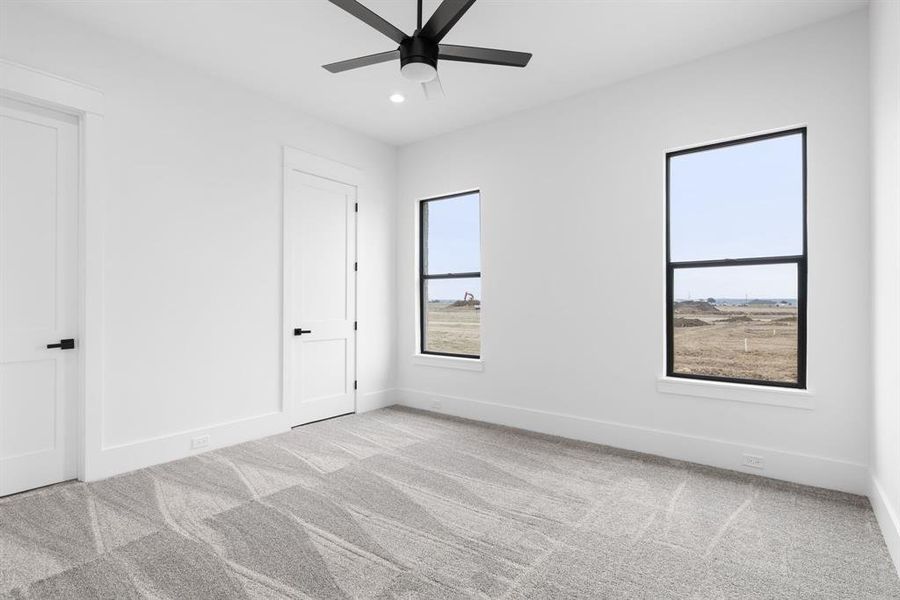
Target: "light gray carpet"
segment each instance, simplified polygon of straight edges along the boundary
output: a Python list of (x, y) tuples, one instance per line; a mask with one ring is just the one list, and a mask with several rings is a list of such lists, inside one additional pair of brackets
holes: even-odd
[(374, 598), (619, 599), (808, 598), (863, 599), (900, 598), (900, 587), (868, 502), (863, 498), (807, 488), (559, 439), (402, 409), (387, 409), (310, 425), (288, 433), (89, 484), (70, 483), (0, 500), (0, 595), (11, 598), (218, 598)]

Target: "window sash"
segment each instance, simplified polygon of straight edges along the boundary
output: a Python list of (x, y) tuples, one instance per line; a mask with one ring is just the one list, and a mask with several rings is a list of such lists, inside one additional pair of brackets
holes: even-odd
[[(433, 202), (437, 202), (466, 196), (477, 195), (480, 209), (480, 190), (470, 190), (462, 192), (441, 196), (424, 199), (418, 202), (419, 252), (419, 269), (420, 276), (429, 278), (446, 277), (455, 275), (459, 275), (480, 276), (480, 272), (464, 272), (456, 273), (452, 272), (436, 273), (429, 273), (426, 267), (428, 246), (427, 243), (427, 229), (425, 221), (426, 205)], [(479, 216), (479, 267), (481, 262), (480, 225), (480, 213)]]
[[(450, 274), (426, 276), (420, 276), (419, 289), (419, 354), (462, 358), (480, 359), (480, 354), (468, 354), (445, 352), (431, 350), (427, 350), (426, 312), (428, 302), (426, 296), (426, 281), (430, 280), (463, 279), (481, 279), (480, 273), (473, 273), (469, 274)], [(481, 339), (479, 327), (479, 346)]]
[(481, 278), (481, 272), (467, 272), (465, 273), (454, 273), (432, 274), (421, 274), (421, 278), (426, 280), (435, 279), (451, 279), (474, 278)]
[[(807, 262), (805, 257), (781, 257), (769, 261), (757, 259), (725, 260), (679, 263), (669, 263), (667, 270), (667, 313), (666, 376), (671, 377), (774, 387), (806, 389), (806, 383), (807, 293)], [(679, 373), (674, 369), (675, 357), (674, 330), (674, 284), (675, 272), (680, 269), (753, 266), (778, 265), (781, 264), (795, 264), (797, 272), (797, 382), (791, 382), (740, 378), (698, 374)]]

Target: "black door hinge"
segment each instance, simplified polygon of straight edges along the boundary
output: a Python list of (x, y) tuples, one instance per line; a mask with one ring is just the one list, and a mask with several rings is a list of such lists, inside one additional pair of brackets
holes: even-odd
[(354, 209), (355, 210), (353, 211), (358, 213), (359, 206), (358, 203), (355, 203)]
[(355, 332), (358, 328), (358, 323), (356, 320), (354, 323), (354, 330)]
[(354, 265), (354, 271), (358, 271), (358, 262), (355, 262)]
[(355, 379), (354, 384), (354, 390), (356, 390), (358, 386), (358, 383)]

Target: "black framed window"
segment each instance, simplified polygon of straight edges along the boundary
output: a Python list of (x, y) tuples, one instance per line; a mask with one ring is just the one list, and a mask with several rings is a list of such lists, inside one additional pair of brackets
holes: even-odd
[(667, 376), (796, 388), (806, 388), (807, 256), (806, 214), (807, 210), (806, 129), (802, 128), (667, 153), (666, 158), (667, 243)]
[(420, 268), (419, 272), (420, 322), (420, 353), (471, 358), (480, 358), (481, 348), (480, 197), (478, 190), (424, 200), (419, 205)]

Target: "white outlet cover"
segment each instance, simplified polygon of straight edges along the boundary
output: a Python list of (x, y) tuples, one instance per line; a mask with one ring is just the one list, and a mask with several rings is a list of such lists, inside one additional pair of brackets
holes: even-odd
[(210, 436), (206, 435), (196, 437), (191, 440), (191, 445), (192, 449), (202, 448), (208, 446), (209, 442), (209, 437)]
[(751, 467), (752, 468), (763, 469), (765, 465), (765, 461), (764, 457), (756, 455), (745, 454), (743, 457), (743, 466)]

